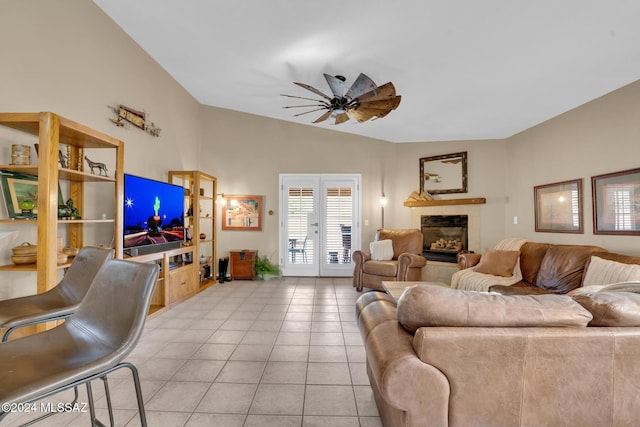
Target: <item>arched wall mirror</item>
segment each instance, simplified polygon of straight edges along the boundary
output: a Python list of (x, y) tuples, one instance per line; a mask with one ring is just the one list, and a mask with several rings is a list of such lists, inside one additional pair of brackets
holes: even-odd
[(420, 158), (420, 192), (425, 191), (432, 194), (467, 193), (467, 152), (461, 152), (450, 154)]

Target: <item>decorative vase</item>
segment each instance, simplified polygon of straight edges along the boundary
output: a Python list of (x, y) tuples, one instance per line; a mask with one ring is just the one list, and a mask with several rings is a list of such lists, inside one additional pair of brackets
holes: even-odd
[(35, 202), (32, 200), (28, 199), (24, 199), (19, 202), (19, 206), (21, 210), (23, 215), (32, 214), (35, 207)]

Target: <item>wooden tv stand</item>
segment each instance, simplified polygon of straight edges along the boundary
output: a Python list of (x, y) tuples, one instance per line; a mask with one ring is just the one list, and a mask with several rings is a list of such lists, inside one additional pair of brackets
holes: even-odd
[(198, 276), (199, 272), (196, 264), (182, 262), (183, 255), (190, 254), (193, 261), (194, 246), (186, 246), (180, 248), (128, 258), (130, 260), (143, 263), (152, 262), (158, 263), (161, 267), (158, 282), (153, 294), (149, 314), (150, 315), (154, 314), (166, 308), (177, 304), (191, 297), (197, 292), (198, 286)]

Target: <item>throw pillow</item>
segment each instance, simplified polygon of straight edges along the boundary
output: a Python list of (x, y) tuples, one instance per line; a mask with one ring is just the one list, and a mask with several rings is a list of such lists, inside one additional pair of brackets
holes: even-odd
[(392, 241), (393, 240), (387, 239), (383, 240), (375, 241), (370, 243), (370, 251), (372, 260), (392, 260), (394, 255)]
[(629, 292), (613, 292), (601, 291), (596, 293), (576, 295), (572, 298), (589, 311), (593, 315), (593, 319), (588, 326), (604, 326), (608, 327), (619, 326), (623, 327), (640, 326), (640, 294)]
[(611, 284), (609, 284), (604, 287), (603, 291), (608, 292), (615, 292), (613, 291), (621, 292), (625, 292), (640, 293), (640, 281), (627, 281)]
[(458, 327), (535, 327), (548, 326), (585, 327), (592, 318), (591, 313), (566, 295), (545, 294), (541, 295), (503, 295), (492, 293), (459, 290), (437, 286), (417, 285), (406, 290), (398, 300), (397, 311), (398, 322), (411, 333), (421, 327), (447, 326)]
[(640, 281), (640, 265), (634, 264), (629, 264), (603, 259), (592, 255), (584, 278), (582, 286), (600, 285), (631, 281)]
[(478, 265), (473, 270), (477, 272), (497, 276), (509, 277), (513, 275), (514, 269), (519, 258), (520, 252), (518, 251), (511, 251), (495, 250), (490, 248), (486, 248), (482, 256)]

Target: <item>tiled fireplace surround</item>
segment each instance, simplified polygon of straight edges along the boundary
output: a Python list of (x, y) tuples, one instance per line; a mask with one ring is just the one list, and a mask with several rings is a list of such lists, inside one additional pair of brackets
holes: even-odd
[[(410, 227), (420, 229), (421, 227), (421, 217), (424, 215), (468, 215), (468, 249), (475, 252), (479, 252), (481, 248), (480, 237), (481, 205), (477, 204), (457, 204), (453, 205), (443, 205), (429, 206), (411, 207), (412, 218)], [(422, 269), (422, 280), (427, 281), (435, 281), (449, 283), (452, 274), (458, 270), (457, 264), (434, 261), (428, 261), (427, 266)]]

